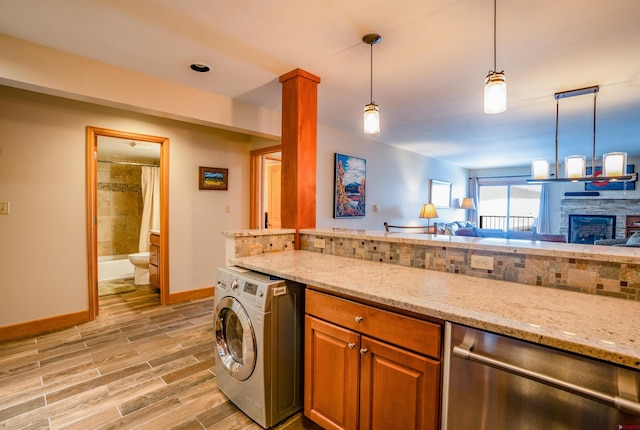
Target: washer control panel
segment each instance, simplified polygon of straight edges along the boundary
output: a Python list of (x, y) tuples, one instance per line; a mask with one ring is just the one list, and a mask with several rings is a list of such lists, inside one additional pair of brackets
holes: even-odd
[(227, 296), (237, 297), (242, 303), (251, 305), (262, 310), (268, 310), (271, 297), (286, 294), (287, 292), (287, 286), (284, 280), (280, 279), (271, 279), (269, 275), (234, 267), (218, 268), (217, 287), (217, 294), (221, 293)]

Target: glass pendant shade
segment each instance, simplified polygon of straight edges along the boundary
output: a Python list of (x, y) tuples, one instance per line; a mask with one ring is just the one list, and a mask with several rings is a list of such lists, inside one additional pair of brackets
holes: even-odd
[(622, 176), (626, 175), (626, 162), (627, 154), (624, 152), (613, 152), (611, 153), (607, 153), (603, 155), (603, 176), (608, 177), (613, 177)]
[(544, 159), (534, 159), (532, 162), (532, 179), (548, 179), (550, 171), (550, 165), (548, 160)]
[(565, 157), (564, 163), (565, 171), (565, 178), (581, 178), (585, 176), (586, 162), (586, 156), (574, 155), (572, 156)]
[(503, 113), (507, 108), (507, 88), (504, 72), (490, 72), (486, 79), (484, 89), (484, 112), (488, 114)]
[(378, 135), (380, 132), (380, 128), (379, 113), (378, 106), (373, 102), (366, 105), (364, 109), (364, 133), (369, 134)]

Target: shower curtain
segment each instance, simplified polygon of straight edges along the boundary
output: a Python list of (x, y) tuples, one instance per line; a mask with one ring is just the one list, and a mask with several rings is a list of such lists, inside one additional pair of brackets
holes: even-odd
[(160, 168), (143, 166), (141, 177), (141, 186), (143, 201), (143, 208), (139, 244), (139, 252), (149, 252), (149, 230), (160, 230)]

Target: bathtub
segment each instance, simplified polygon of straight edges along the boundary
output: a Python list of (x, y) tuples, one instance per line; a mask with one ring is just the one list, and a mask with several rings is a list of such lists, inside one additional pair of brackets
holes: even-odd
[(134, 274), (134, 266), (130, 262), (126, 253), (121, 255), (103, 256), (98, 257), (98, 281), (129, 278), (133, 278)]

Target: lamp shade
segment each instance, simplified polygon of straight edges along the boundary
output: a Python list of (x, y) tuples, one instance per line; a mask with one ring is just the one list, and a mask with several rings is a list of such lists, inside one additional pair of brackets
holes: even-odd
[(603, 176), (608, 177), (614, 177), (626, 175), (626, 162), (627, 154), (624, 152), (611, 152), (603, 155)]
[(565, 171), (565, 178), (580, 178), (584, 177), (585, 173), (586, 165), (586, 157), (579, 155), (574, 155), (572, 156), (565, 157), (564, 163)]
[(421, 218), (425, 218), (429, 219), (438, 217), (438, 214), (434, 205), (435, 204), (423, 204), (421, 210), (419, 217)]
[(484, 89), (484, 113), (491, 114), (501, 113), (507, 110), (507, 88), (504, 72), (491, 72), (486, 78)]
[(532, 179), (548, 179), (550, 171), (550, 165), (548, 160), (544, 159), (534, 159), (532, 162)]
[(369, 134), (378, 135), (380, 132), (380, 128), (379, 113), (378, 106), (373, 102), (366, 105), (364, 109), (364, 133)]
[(463, 209), (476, 209), (473, 199), (469, 197), (465, 198), (463, 198), (463, 199), (460, 206)]

